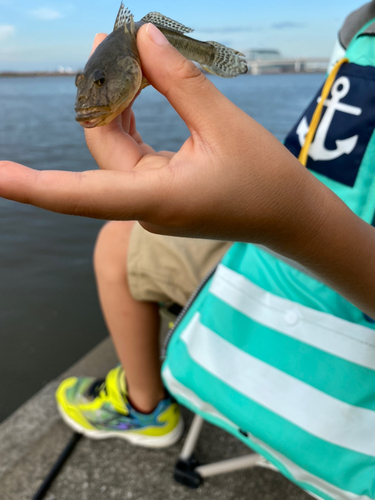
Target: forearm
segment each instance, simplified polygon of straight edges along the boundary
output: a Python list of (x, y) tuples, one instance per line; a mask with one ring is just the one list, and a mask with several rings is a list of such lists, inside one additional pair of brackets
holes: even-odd
[(271, 238), (266, 243), (271, 249), (295, 260), (313, 272), (316, 277), (341, 294), (360, 309), (371, 317), (375, 317), (375, 228), (365, 222), (358, 217), (329, 189), (307, 173), (302, 196), (291, 195), (290, 211), (289, 220), (287, 214), (283, 227), (276, 238)]
[[(252, 123), (252, 127), (255, 132), (252, 143), (257, 145), (253, 150), (252, 165), (259, 165), (260, 169), (253, 168), (253, 179), (259, 179), (256, 192), (263, 193), (255, 202), (263, 207), (263, 212), (257, 214), (257, 227), (251, 227), (254, 219), (251, 214), (257, 213), (253, 202), (247, 219), (250, 224), (249, 238), (245, 241), (253, 241), (262, 243), (275, 251), (297, 261), (308, 269), (319, 279), (342, 295), (371, 317), (375, 317), (375, 228), (365, 222), (354, 214), (341, 199), (316, 178), (288, 151), (265, 132), (257, 131), (260, 125)], [(260, 178), (254, 170), (262, 172)], [(258, 226), (260, 237), (258, 241)]]

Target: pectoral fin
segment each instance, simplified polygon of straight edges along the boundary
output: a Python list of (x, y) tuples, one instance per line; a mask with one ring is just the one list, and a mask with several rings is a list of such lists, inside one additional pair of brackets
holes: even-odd
[(142, 79), (140, 89), (141, 90), (145, 88), (150, 85), (147, 79), (143, 76)]

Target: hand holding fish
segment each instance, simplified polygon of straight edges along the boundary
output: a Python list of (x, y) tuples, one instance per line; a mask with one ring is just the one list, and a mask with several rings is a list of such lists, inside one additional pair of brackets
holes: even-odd
[(143, 17), (140, 21), (134, 23), (134, 17), (122, 2), (112, 32), (92, 53), (83, 71), (76, 76), (77, 95), (75, 107), (76, 111), (76, 120), (86, 128), (91, 128), (107, 124), (128, 107), (137, 93), (150, 84), (142, 71), (137, 44), (138, 31), (147, 23), (151, 23), (161, 30), (167, 40), (186, 58), (197, 62), (207, 71), (218, 76), (226, 78), (233, 78), (247, 72), (248, 68), (243, 54), (213, 41), (203, 42), (186, 36), (192, 29), (157, 12), (152, 12)]
[(183, 57), (151, 23), (141, 27), (136, 38), (143, 72), (149, 83), (165, 96), (188, 126), (191, 135), (177, 153), (156, 153), (143, 142), (136, 131), (134, 117), (129, 107), (107, 126), (85, 129), (89, 148), (102, 170), (81, 172), (38, 171), (10, 162), (0, 162), (0, 196), (62, 213), (113, 220), (139, 220), (146, 229), (165, 234), (214, 238), (261, 243), (301, 263), (371, 316), (375, 316), (375, 269), (370, 268), (375, 248), (375, 231), (352, 213), (336, 196), (316, 179), (268, 132), (223, 96), (195, 65)]
[[(85, 134), (87, 145), (101, 168), (107, 170), (123, 170), (132, 169), (137, 162), (146, 154), (152, 154), (170, 157), (174, 153), (164, 152), (156, 153), (149, 145), (145, 144), (136, 129), (134, 112), (132, 110), (132, 103), (140, 92), (139, 90), (133, 99), (125, 110), (114, 118), (104, 127), (89, 127), (85, 128)], [(107, 34), (98, 34), (95, 38), (91, 54), (106, 38)], [(106, 142), (109, 141), (112, 154), (108, 158)], [(98, 149), (99, 143), (101, 145)]]
[[(215, 237), (239, 240), (263, 240), (265, 233), (274, 234), (278, 229), (283, 213), (290, 209), (290, 191), (294, 202), (303, 203), (312, 198), (304, 195), (303, 182), (311, 176), (299, 163), (273, 136), (227, 99), (195, 65), (180, 54), (154, 25), (150, 23), (141, 27), (137, 35), (137, 44), (143, 72), (148, 82), (166, 97), (189, 128), (191, 135), (176, 154), (155, 153), (143, 142), (136, 131), (134, 117), (130, 107), (105, 126), (85, 128), (86, 139), (91, 152), (101, 169), (82, 173), (33, 170), (11, 162), (0, 162), (0, 196), (59, 212), (112, 220), (141, 220), (149, 229), (170, 234)], [(280, 186), (285, 184), (285, 197)], [(105, 40), (102, 34), (96, 42)]]

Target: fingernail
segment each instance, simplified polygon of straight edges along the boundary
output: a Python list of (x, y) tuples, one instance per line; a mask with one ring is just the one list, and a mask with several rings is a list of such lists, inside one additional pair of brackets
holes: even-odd
[(146, 29), (147, 32), (149, 36), (156, 45), (163, 45), (169, 43), (167, 39), (164, 35), (157, 27), (150, 23), (148, 23)]

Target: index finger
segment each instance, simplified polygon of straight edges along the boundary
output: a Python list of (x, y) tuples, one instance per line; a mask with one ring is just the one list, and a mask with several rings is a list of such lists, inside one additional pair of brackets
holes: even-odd
[(52, 211), (64, 214), (111, 220), (143, 220), (145, 213), (155, 213), (155, 202), (158, 203), (157, 188), (157, 182), (159, 175), (151, 170), (147, 176), (140, 175), (136, 172), (104, 171), (99, 170), (80, 172), (50, 171), (38, 171), (16, 163), (5, 161), (0, 161), (0, 197), (19, 202), (32, 205)]

